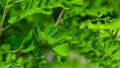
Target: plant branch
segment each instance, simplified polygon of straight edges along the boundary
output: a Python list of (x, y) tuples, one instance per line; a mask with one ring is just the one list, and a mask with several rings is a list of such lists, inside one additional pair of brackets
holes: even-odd
[(107, 21), (111, 22), (113, 20), (108, 20), (104, 18), (100, 18), (102, 19), (93, 19), (89, 21), (101, 21), (99, 20)]
[(60, 23), (60, 19), (61, 19), (65, 10), (63, 9), (62, 9), (56, 21), (55, 26), (56, 26)]
[(2, 20), (0, 26), (0, 37), (2, 33), (3, 26), (5, 19), (6, 16), (8, 12), (9, 8), (5, 10), (4, 11), (2, 16)]

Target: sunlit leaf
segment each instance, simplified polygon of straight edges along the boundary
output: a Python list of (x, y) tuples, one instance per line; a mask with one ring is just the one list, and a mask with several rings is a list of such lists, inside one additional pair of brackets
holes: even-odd
[(16, 22), (17, 21), (17, 17), (12, 17), (7, 21), (11, 24), (12, 24)]
[(67, 43), (63, 43), (65, 44), (58, 45), (53, 48), (54, 51), (58, 54), (62, 56), (67, 56), (69, 53), (69, 47)]

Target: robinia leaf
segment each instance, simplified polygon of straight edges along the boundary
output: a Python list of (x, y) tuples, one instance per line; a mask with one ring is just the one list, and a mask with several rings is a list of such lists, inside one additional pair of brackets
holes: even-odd
[(57, 42), (61, 40), (63, 40), (67, 37), (67, 33), (63, 31), (59, 31), (61, 32), (57, 32), (54, 36), (54, 38), (55, 38)]
[(17, 17), (11, 17), (8, 21), (8, 23), (12, 24), (16, 22), (17, 21)]
[(52, 45), (52, 44), (56, 43), (56, 40), (52, 37), (48, 35), (46, 35), (46, 39), (48, 43)]
[(13, 50), (19, 50), (21, 47), (21, 38), (19, 32), (14, 32), (11, 37), (8, 37), (5, 41), (6, 44), (11, 44), (12, 47), (10, 48)]
[(23, 50), (24, 53), (26, 53), (34, 49), (35, 48), (34, 41), (34, 39), (29, 46), (28, 44), (28, 47)]
[(62, 56), (67, 56), (69, 52), (69, 47), (67, 43), (66, 43), (59, 45), (53, 48), (54, 51), (58, 54)]
[(3, 44), (1, 48), (5, 51), (10, 51), (11, 47), (11, 45), (9, 44), (4, 44), (4, 46)]

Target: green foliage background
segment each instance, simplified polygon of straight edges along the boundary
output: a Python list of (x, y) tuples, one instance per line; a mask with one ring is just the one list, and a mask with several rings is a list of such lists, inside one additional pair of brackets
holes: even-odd
[(0, 0), (0, 68), (119, 68), (120, 66), (120, 17), (119, 19), (120, 13), (120, 0), (67, 0)]

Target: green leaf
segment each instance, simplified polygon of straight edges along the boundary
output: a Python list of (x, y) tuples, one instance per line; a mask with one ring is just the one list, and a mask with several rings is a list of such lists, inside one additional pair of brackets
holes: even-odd
[(75, 5), (83, 5), (84, 3), (84, 1), (80, 0), (73, 0), (69, 3), (71, 3)]
[(80, 29), (82, 29), (86, 27), (86, 26), (85, 22), (81, 22), (79, 28)]
[(39, 9), (40, 13), (41, 13), (49, 15), (52, 14), (52, 9), (47, 7), (43, 7), (40, 11)]
[(25, 37), (23, 41), (23, 43), (24, 43), (29, 40), (32, 39), (33, 35), (33, 31), (31, 30)]
[(110, 60), (116, 60), (114, 59), (120, 60), (120, 49), (118, 50), (112, 55), (111, 54), (112, 59)]
[(46, 39), (51, 46), (53, 44), (56, 43), (56, 40), (52, 37), (48, 35), (46, 35)]
[(11, 61), (12, 55), (11, 53), (8, 53), (6, 57), (6, 60), (4, 60), (8, 63)]
[(17, 63), (22, 64), (23, 63), (23, 59), (24, 58), (20, 57), (17, 59)]
[(111, 22), (107, 24), (106, 24), (109, 28), (110, 29), (120, 29), (120, 19), (118, 19), (120, 18), (116, 19)]
[(19, 50), (21, 47), (21, 40), (19, 32), (14, 32), (11, 37), (8, 37), (5, 41), (6, 44), (11, 44), (12, 50)]
[(35, 28), (36, 35), (38, 40), (42, 40), (43, 41), (48, 42), (48, 44), (52, 44), (56, 43), (56, 40), (49, 35), (42, 32), (38, 26), (36, 27)]
[(51, 28), (50, 32), (48, 33), (51, 37), (52, 36), (60, 29), (58, 27), (55, 27)]
[(59, 2), (55, 0), (50, 0), (49, 4), (48, 4), (50, 8), (52, 8), (61, 7), (61, 6), (60, 2)]
[(93, 16), (98, 16), (98, 13), (96, 9), (92, 8), (93, 9), (86, 9), (86, 14)]
[(47, 34), (51, 31), (50, 30), (55, 26), (52, 24), (49, 25), (45, 28), (43, 32)]
[(115, 9), (113, 7), (109, 6), (103, 6), (105, 7), (100, 7), (98, 10), (98, 12), (103, 14), (106, 15), (107, 15), (108, 12), (111, 12)]
[(65, 8), (63, 9), (68, 9), (72, 7), (72, 5), (67, 1), (61, 1), (61, 7)]
[[(100, 19), (98, 19), (96, 24), (92, 24), (91, 21), (87, 21), (87, 22), (86, 26), (90, 29), (110, 29), (111, 30), (116, 29), (120, 29), (120, 19), (116, 19), (112, 21), (111, 19), (111, 22), (107, 22), (104, 24), (103, 24), (98, 20)], [(85, 25), (83, 24), (80, 26), (85, 27)], [(81, 30), (81, 27), (80, 28)]]
[(28, 47), (24, 49), (23, 50), (24, 53), (26, 53), (34, 49), (35, 48), (34, 41), (34, 39), (30, 44), (29, 46), (28, 44)]
[(10, 52), (11, 46), (10, 44), (4, 44), (4, 46), (3, 44), (1, 48), (3, 49), (3, 50), (8, 52), (9, 50)]
[(8, 23), (12, 24), (16, 22), (17, 21), (17, 17), (11, 17), (8, 21)]
[(24, 67), (26, 68), (30, 68), (32, 65), (32, 64), (29, 60), (29, 63), (28, 61)]
[(37, 39), (40, 40), (46, 40), (45, 35), (46, 34), (42, 32), (38, 26), (35, 26), (34, 29), (35, 34)]
[(9, 67), (13, 64), (10, 63), (5, 65), (0, 66), (2, 68), (11, 68)]
[(67, 36), (67, 32), (61, 31), (58, 32), (53, 36), (56, 40), (57, 42), (61, 40), (64, 40)]
[(11, 36), (11, 40), (13, 45), (12, 46), (13, 49), (18, 50), (19, 50), (21, 46), (21, 42), (19, 33), (15, 32), (17, 33), (15, 33)]
[(63, 43), (65, 44), (58, 45), (53, 48), (54, 51), (58, 54), (62, 56), (68, 56), (69, 51), (69, 47), (67, 43)]

